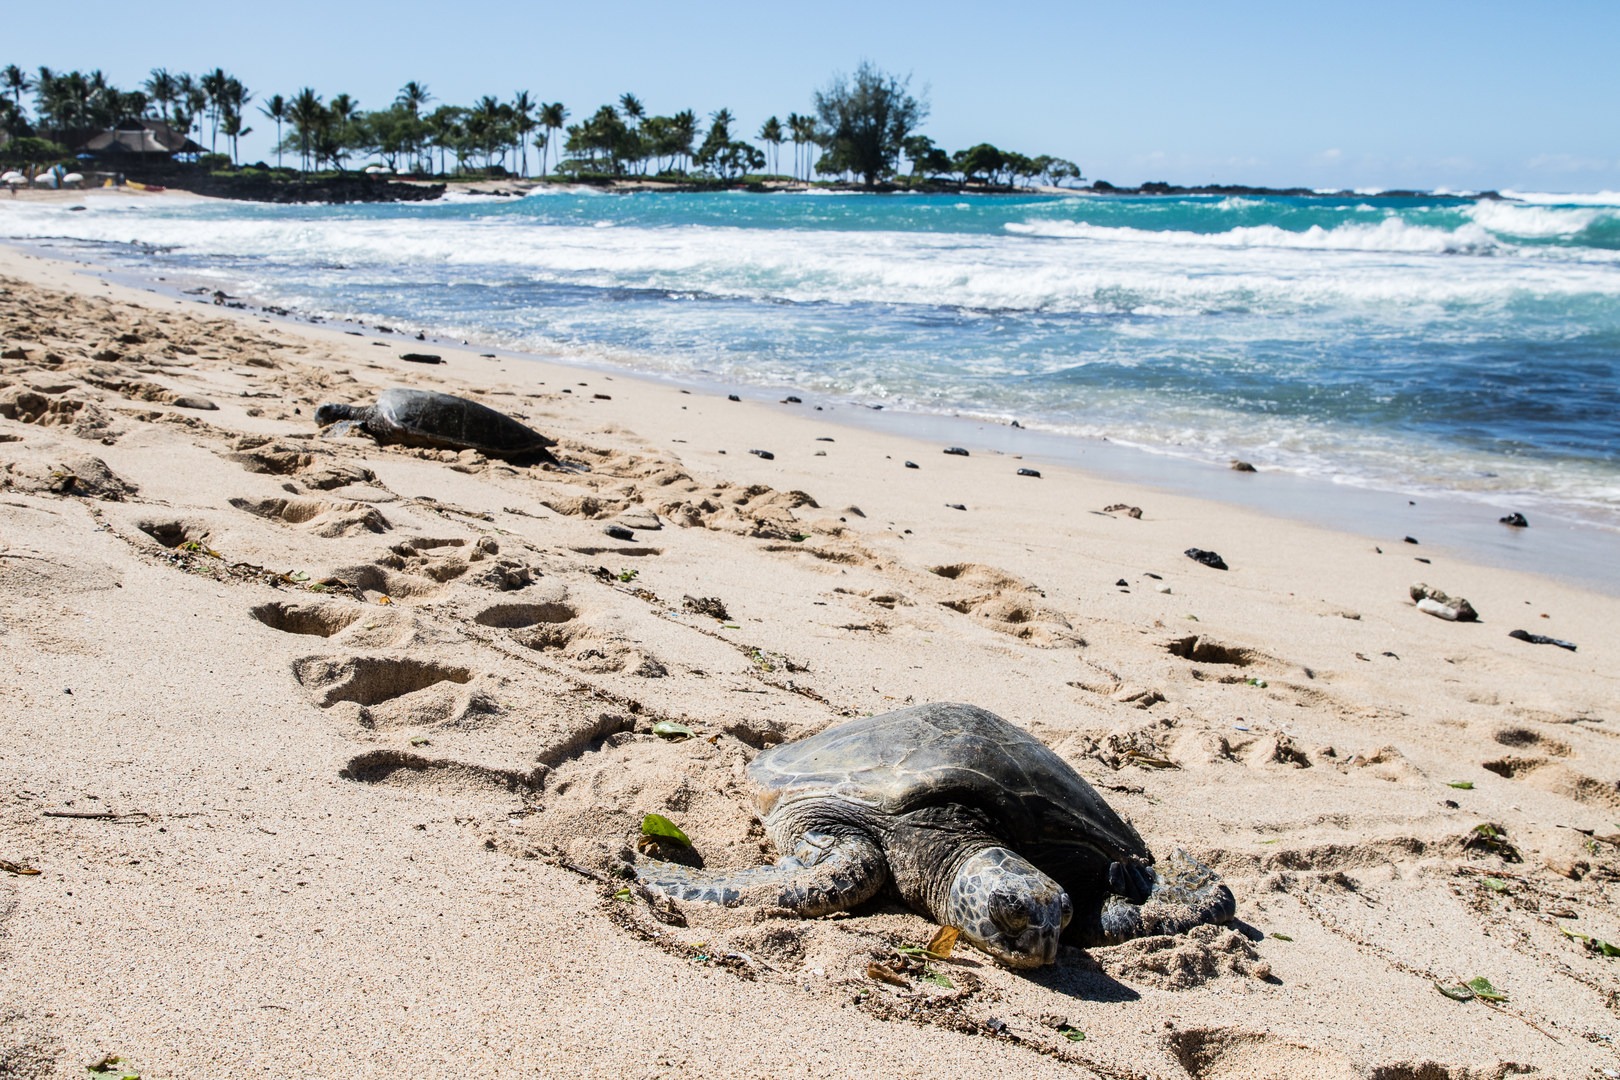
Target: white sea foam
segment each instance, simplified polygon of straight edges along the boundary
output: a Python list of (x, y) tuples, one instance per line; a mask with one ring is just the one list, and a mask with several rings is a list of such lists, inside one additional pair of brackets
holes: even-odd
[(1472, 220), (1498, 236), (1525, 238), (1546, 238), (1574, 236), (1604, 217), (1614, 217), (1618, 214), (1597, 207), (1573, 208), (1553, 206), (1549, 204), (1527, 205), (1491, 201), (1477, 203), (1466, 211)]
[(1007, 231), (1044, 237), (1123, 241), (1141, 244), (1233, 248), (1266, 247), (1334, 251), (1365, 251), (1442, 254), (1487, 254), (1497, 252), (1502, 245), (1485, 229), (1467, 223), (1452, 230), (1411, 224), (1396, 217), (1388, 217), (1376, 224), (1348, 223), (1327, 230), (1316, 224), (1298, 232), (1271, 225), (1243, 226), (1217, 233), (1198, 233), (1174, 230), (1148, 230), (1058, 221), (1037, 221), (1007, 224)]
[(1591, 206), (1620, 207), (1620, 191), (1606, 191), (1591, 193), (1565, 193), (1525, 192), (1505, 189), (1501, 194), (1507, 198), (1530, 204), (1562, 206)]

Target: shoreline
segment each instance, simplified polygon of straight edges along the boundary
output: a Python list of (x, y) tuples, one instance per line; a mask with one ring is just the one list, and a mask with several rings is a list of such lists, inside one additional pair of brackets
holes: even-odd
[[(1151, 488), (1359, 536), (1369, 544), (1401, 549), (1410, 535), (1419, 542), (1413, 556), (1440, 555), (1596, 588), (1611, 596), (1620, 596), (1620, 572), (1614, 568), (1611, 552), (1620, 530), (1547, 512), (1531, 511), (1529, 529), (1506, 526), (1497, 519), (1522, 508), (1488, 498), (1334, 481), (1257, 464), (1258, 473), (1242, 473), (1195, 457), (1034, 428), (1019, 428), (957, 413), (937, 413), (818, 395), (792, 387), (726, 383), (697, 374), (674, 375), (622, 366), (580, 355), (529, 352), (478, 341), (463, 342), (428, 333), (424, 345), (493, 352), (504, 359), (549, 363), (722, 396), (731, 392), (768, 406), (788, 395), (804, 397), (803, 410), (822, 412), (830, 423), (900, 436), (914, 442), (919, 463), (948, 444), (1081, 472), (1096, 480)], [(291, 309), (269, 308), (255, 298), (232, 296), (257, 314), (300, 327), (349, 327), (379, 342), (402, 343), (415, 339), (403, 332), (385, 333), (352, 317), (336, 321)], [(105, 274), (130, 287), (189, 302), (203, 302), (184, 293), (181, 281), (159, 281), (144, 272), (116, 270), (90, 261), (83, 272)], [(82, 261), (53, 254), (47, 246), (12, 243), (11, 248), (69, 265)]]
[[(401, 360), (423, 344), (162, 296), (65, 263), (0, 247), (0, 597), (7, 708), (0, 713), (1, 858), (0, 945), (0, 1067), (25, 1077), (70, 1077), (110, 1053), (153, 1075), (562, 1072), (582, 1076), (845, 1075), (1138, 1077), (1590, 1075), (1617, 1066), (1614, 961), (1582, 940), (1620, 941), (1615, 734), (1619, 600), (1522, 572), (1368, 546), (1362, 538), (1060, 466), (1018, 478), (1009, 456), (949, 456), (896, 432), (835, 425), (827, 413), (444, 344), (439, 365)], [(1239, 898), (1234, 925), (1061, 954), (1052, 968), (1016, 973), (965, 947), (927, 972), (905, 960), (935, 929), (898, 903), (880, 898), (840, 918), (802, 920), (759, 909), (651, 903), (614, 877), (650, 811), (675, 819), (711, 867), (740, 869), (776, 857), (753, 824), (744, 766), (760, 748), (920, 701), (977, 703), (1015, 722), (1076, 767), (1162, 857), (1179, 846), (1217, 870)], [(318, 435), (311, 414), (321, 401), (364, 401), (393, 384), (472, 394), (557, 439), (567, 470)], [(1449, 622), (1416, 609), (1407, 589), (1418, 578), (1473, 601), (1481, 622)], [(1437, 992), (1483, 976), (1508, 996), (1493, 1006)], [(1517, 627), (1577, 643), (1575, 651), (1511, 639)], [(1223, 554), (1227, 572), (1188, 559), (1189, 544)], [(687, 725), (696, 738), (660, 738), (659, 720)]]

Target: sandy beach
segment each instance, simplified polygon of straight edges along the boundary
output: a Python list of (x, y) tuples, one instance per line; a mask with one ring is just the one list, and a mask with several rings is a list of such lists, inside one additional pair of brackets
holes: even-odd
[[(549, 362), (432, 345), (436, 365), (399, 359), (420, 346), (402, 335), (295, 323), (117, 284), (92, 269), (0, 247), (0, 1076), (69, 1077), (113, 1054), (145, 1077), (284, 1076), (941, 1076), (1494, 1078), (1620, 1076), (1620, 904), (1620, 687), (1616, 596), (1379, 537), (1337, 532), (1045, 463), (967, 445), (966, 457), (874, 427), (835, 426), (805, 404), (744, 400)], [(840, 720), (930, 701), (972, 702), (1028, 729), (1074, 766), (1163, 855), (1182, 847), (1220, 872), (1239, 899), (1235, 924), (1061, 955), (1054, 967), (1015, 973), (966, 948), (925, 973), (896, 950), (928, 943), (935, 927), (890, 899), (814, 922), (754, 909), (654, 903), (614, 877), (648, 812), (674, 819), (711, 867), (748, 867), (777, 857), (754, 819), (743, 767), (761, 748), (813, 734)], [(465, 393), (555, 438), (565, 469), (317, 435), (318, 404), (367, 401), (390, 385)], [(1452, 623), (1417, 610), (1413, 582), (1469, 599), (1480, 621)], [(1459, 1000), (1440, 991), (1483, 978), (1499, 993)], [(1577, 651), (1510, 638), (1513, 629), (1576, 643)], [(1226, 572), (1187, 558), (1189, 547), (1219, 552)], [(693, 729), (684, 741), (652, 734), (661, 719)]]

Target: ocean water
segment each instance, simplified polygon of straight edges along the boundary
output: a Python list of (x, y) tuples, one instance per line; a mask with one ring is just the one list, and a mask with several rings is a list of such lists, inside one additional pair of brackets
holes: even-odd
[(1518, 196), (1497, 202), (1438, 195), (1407, 198), (756, 195), (548, 191), (523, 198), (455, 197), (434, 204), (287, 207), (195, 200), (85, 199), (87, 209), (0, 200), (0, 238), (92, 248), (96, 258), (144, 275), (201, 281), (260, 303), (687, 380), (787, 389), (816, 401), (970, 417), (1214, 463), (1236, 458), (1322, 480), (1389, 492), (1435, 494), (1620, 530), (1620, 194)]

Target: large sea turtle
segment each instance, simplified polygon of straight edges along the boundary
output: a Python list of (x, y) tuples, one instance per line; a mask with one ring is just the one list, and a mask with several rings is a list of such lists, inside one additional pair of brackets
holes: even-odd
[(1145, 934), (1172, 933), (1235, 916), (1234, 896), (1209, 869), (1180, 851), (1159, 867), (1141, 838), (1070, 766), (1034, 737), (986, 710), (963, 704), (926, 704), (840, 724), (808, 739), (765, 750), (748, 766), (759, 816), (782, 857), (776, 864), (735, 871), (695, 870), (664, 861), (639, 861), (635, 871), (644, 885), (678, 899), (780, 906), (811, 917), (853, 907), (888, 887), (909, 906), (948, 926), (1009, 967), (1034, 967), (1054, 962), (1060, 939), (1084, 946), (1115, 943)]
[(492, 457), (515, 458), (530, 456), (550, 457), (544, 451), (556, 443), (513, 418), (468, 399), (438, 392), (408, 388), (392, 388), (382, 392), (373, 406), (356, 406), (338, 403), (322, 404), (315, 412), (315, 423), (324, 427), (334, 425), (324, 434), (336, 436), (359, 428), (381, 443), (441, 449), (473, 449)]

